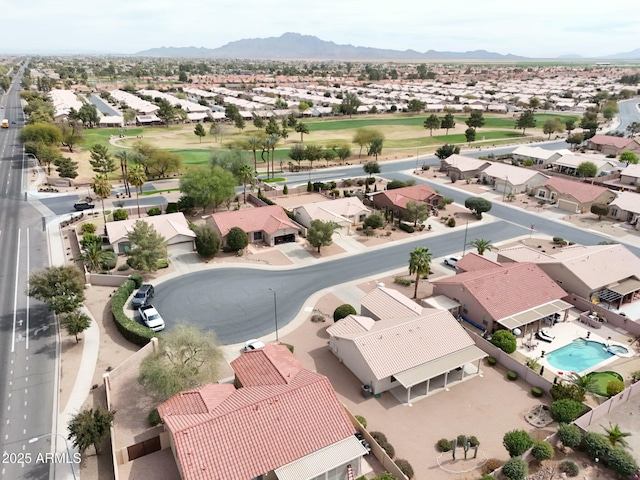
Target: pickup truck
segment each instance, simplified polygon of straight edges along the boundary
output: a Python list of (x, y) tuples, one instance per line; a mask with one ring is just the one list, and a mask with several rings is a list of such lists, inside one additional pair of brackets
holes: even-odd
[(158, 311), (152, 305), (148, 304), (148, 305), (143, 306), (138, 309), (140, 316), (144, 324), (149, 328), (155, 332), (162, 331), (165, 327), (165, 323)]

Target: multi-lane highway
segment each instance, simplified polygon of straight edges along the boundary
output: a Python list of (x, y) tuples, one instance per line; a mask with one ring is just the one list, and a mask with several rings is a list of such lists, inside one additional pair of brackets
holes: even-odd
[(47, 245), (41, 214), (25, 200), (26, 174), (22, 144), (18, 140), (19, 129), (24, 120), (19, 94), (20, 72), (9, 91), (2, 96), (0, 116), (10, 121), (10, 129), (0, 129), (0, 251), (2, 255), (0, 267), (0, 441), (2, 448), (0, 479), (50, 479), (51, 464), (45, 461), (44, 454), (52, 451), (51, 436), (30, 443), (29, 439), (53, 433), (56, 418), (55, 393), (57, 386), (57, 347), (55, 323), (42, 304), (32, 301), (26, 296), (29, 272), (48, 265)]

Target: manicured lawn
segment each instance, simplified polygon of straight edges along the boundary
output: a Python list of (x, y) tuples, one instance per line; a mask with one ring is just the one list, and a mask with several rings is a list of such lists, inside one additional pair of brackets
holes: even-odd
[(204, 165), (208, 163), (210, 159), (211, 154), (210, 150), (206, 149), (181, 149), (179, 150), (169, 150), (173, 153), (179, 154), (183, 160), (183, 165), (187, 166)]
[(597, 388), (597, 394), (602, 396), (607, 397), (607, 384), (613, 380), (617, 380), (624, 381), (622, 376), (616, 372), (612, 371), (607, 371), (603, 372), (593, 372), (588, 374), (587, 376), (596, 380)]

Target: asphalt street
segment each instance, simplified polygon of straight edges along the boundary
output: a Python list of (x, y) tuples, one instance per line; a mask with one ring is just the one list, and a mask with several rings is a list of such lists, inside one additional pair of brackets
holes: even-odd
[(634, 122), (640, 122), (640, 111), (637, 109), (640, 102), (637, 97), (629, 100), (618, 102), (619, 114), (618, 112), (619, 126), (615, 129), (623, 134), (628, 137), (627, 127)]

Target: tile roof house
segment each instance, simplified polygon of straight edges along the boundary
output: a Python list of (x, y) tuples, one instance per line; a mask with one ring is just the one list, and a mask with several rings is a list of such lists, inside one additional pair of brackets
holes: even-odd
[(303, 368), (284, 345), (268, 345), (264, 348), (244, 353), (231, 364), (236, 375), (235, 386), (230, 384), (212, 384), (179, 393), (159, 406), (158, 411), (171, 440), (171, 444), (182, 480), (248, 480), (265, 477), (283, 480), (312, 479), (331, 471), (341, 475), (335, 478), (346, 478), (349, 464), (355, 476), (361, 475), (361, 458), (367, 452), (354, 435), (355, 428), (326, 377)]
[(591, 205), (596, 204), (609, 204), (615, 197), (615, 193), (604, 187), (581, 181), (569, 179), (557, 176), (553, 176), (535, 189), (535, 198), (556, 204), (558, 208), (573, 213), (585, 213), (590, 211)]
[(413, 201), (426, 203), (433, 208), (436, 208), (442, 198), (443, 197), (428, 186), (423, 184), (378, 192), (370, 197), (373, 204), (377, 209), (387, 209), (394, 212), (398, 215), (405, 215), (407, 203)]
[(640, 222), (637, 221), (640, 217), (640, 194), (634, 192), (624, 191), (617, 193), (617, 197), (609, 203), (609, 216), (628, 223), (634, 226), (636, 230), (640, 230)]
[(206, 218), (207, 223), (217, 231), (224, 244), (229, 231), (234, 227), (238, 227), (248, 234), (249, 243), (263, 242), (270, 246), (291, 242), (295, 242), (302, 227), (290, 219), (282, 207), (275, 205), (270, 206), (215, 213)]
[(125, 253), (129, 251), (131, 247), (128, 237), (129, 232), (133, 230), (136, 222), (141, 221), (146, 223), (153, 227), (157, 233), (161, 235), (165, 240), (169, 253), (175, 253), (180, 251), (191, 252), (194, 250), (195, 233), (189, 228), (189, 224), (182, 212), (145, 217), (140, 219), (132, 219), (110, 222), (106, 224), (107, 235), (109, 243), (117, 253)]
[(539, 147), (533, 147), (524, 145), (518, 147), (512, 152), (513, 158), (517, 163), (522, 163), (530, 159), (536, 165), (546, 165), (562, 155), (556, 151), (544, 149)]
[(613, 173), (617, 172), (619, 169), (616, 163), (599, 157), (594, 155), (588, 155), (568, 154), (560, 157), (552, 162), (554, 169), (560, 172), (571, 175), (577, 175), (577, 169), (580, 164), (587, 161), (595, 164), (597, 168), (597, 175)]
[(637, 139), (604, 135), (595, 135), (587, 141), (588, 148), (599, 151), (606, 155), (618, 155), (626, 151), (631, 151), (640, 152), (640, 143)]
[(621, 244), (609, 245), (579, 246), (566, 247), (554, 253), (542, 253), (537, 250), (523, 245), (499, 250), (498, 261), (520, 262), (524, 261), (533, 262), (566, 291), (590, 301), (594, 299), (615, 305), (618, 309), (622, 304), (634, 301), (636, 293), (640, 292), (640, 259)]
[(447, 310), (423, 309), (420, 315), (407, 318), (387, 318), (368, 323), (362, 317), (351, 315), (331, 325), (327, 330), (330, 337), (329, 346), (334, 355), (351, 370), (363, 384), (363, 394), (376, 394), (389, 390), (402, 402), (408, 403), (432, 393), (446, 389), (451, 384), (479, 373), (479, 361), (487, 355), (476, 346), (469, 334)]
[(456, 271), (460, 273), (479, 270), (490, 269), (501, 266), (499, 263), (473, 252), (465, 254), (460, 260), (458, 260), (455, 265)]
[(534, 263), (519, 263), (515, 264), (502, 264), (492, 268), (474, 270), (433, 281), (433, 295), (444, 295), (461, 304), (460, 314), (465, 320), (481, 329), (493, 332), (501, 327), (511, 330), (541, 320), (546, 320), (551, 316), (566, 310), (572, 306), (561, 299), (568, 294), (551, 278)]
[(361, 315), (377, 320), (384, 318), (406, 318), (412, 316), (419, 316), (422, 312), (422, 307), (397, 290), (385, 287), (379, 286), (360, 299)]
[(448, 176), (451, 176), (451, 172), (457, 174), (459, 179), (464, 179), (477, 177), (479, 173), (488, 167), (492, 163), (482, 160), (457, 154), (454, 154), (440, 161), (440, 170), (446, 172)]
[(549, 177), (537, 170), (531, 169), (500, 163), (492, 163), (489, 167), (483, 170), (479, 176), (482, 180), (493, 186), (494, 189), (507, 195), (527, 192), (531, 189), (545, 182)]
[(350, 226), (362, 223), (371, 210), (365, 206), (358, 197), (345, 197), (338, 199), (311, 203), (294, 208), (293, 211), (296, 221), (309, 229), (312, 220), (333, 221), (348, 231)]
[(640, 185), (640, 165), (630, 164), (621, 171), (620, 182), (624, 184), (631, 185)]

